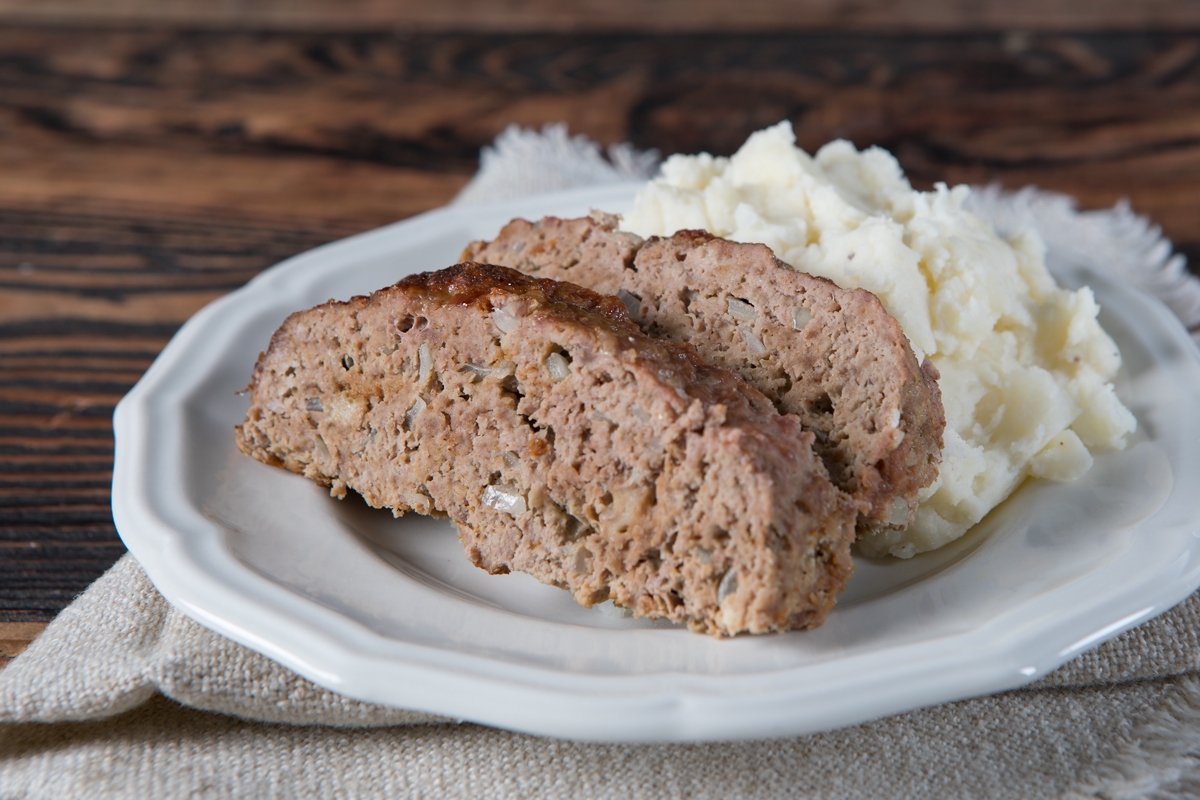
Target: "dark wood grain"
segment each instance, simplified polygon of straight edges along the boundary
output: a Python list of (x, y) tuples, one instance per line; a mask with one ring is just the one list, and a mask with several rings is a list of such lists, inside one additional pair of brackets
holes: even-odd
[[(1038, 185), (1076, 195), (1085, 207), (1106, 207), (1123, 197), (1157, 221), (1195, 263), (1200, 245), (1200, 35), (1193, 33), (908, 36), (838, 35), (432, 35), (0, 28), (0, 622), (34, 624), (47, 621), (122, 553), (109, 510), (113, 408), (187, 316), (276, 261), (315, 245), (444, 204), (476, 169), (478, 150), (510, 123), (536, 126), (559, 120), (603, 143), (625, 141), (666, 151), (730, 153), (751, 131), (785, 118), (793, 121), (802, 146), (812, 149), (835, 136), (891, 148), (919, 187), (938, 181)], [(26, 627), (0, 630), (0, 640), (12, 641)]]
[(906, 32), (925, 31), (955, 32), (1010, 29), (1065, 30), (1176, 29), (1200, 24), (1200, 6), (1188, 0), (863, 0), (569, 0), (343, 0), (247, 0), (219, 3), (189, 0), (0, 0), (0, 21), (49, 24), (148, 25), (228, 29), (321, 30), (405, 29), (426, 32), (484, 31), (489, 32), (764, 32), (821, 30)]
[(260, 217), (249, 222), (227, 211), (193, 209), (187, 214), (146, 204), (97, 204), (75, 201), (0, 207), (0, 287), (5, 304), (0, 316), (0, 622), (46, 622), (125, 552), (114, 527), (109, 503), (113, 441), (111, 418), (116, 404), (143, 373), (182, 321), (209, 301), (242, 284), (265, 267), (288, 256), (355, 231), (356, 227), (298, 218), (276, 220)]
[(1200, 160), (1200, 35), (1181, 34), (1009, 37), (746, 36), (742, 37), (295, 35), (156, 32), (89, 33), (50, 30), (0, 30), (0, 196), (124, 199), (382, 223), (447, 201), (472, 173), (478, 151), (509, 123), (536, 126), (557, 119), (603, 143), (627, 140), (666, 152), (731, 151), (753, 130), (783, 118), (793, 119), (802, 145), (812, 148), (835, 136), (894, 150), (916, 183), (926, 187), (936, 180), (1035, 184), (1076, 194), (1085, 206), (1105, 206), (1125, 196), (1189, 250), (1195, 250), (1200, 194), (1191, 190)]
[(29, 643), (39, 635), (46, 628), (46, 623), (36, 622), (0, 622), (0, 668), (2, 668), (15, 657), (25, 650)]

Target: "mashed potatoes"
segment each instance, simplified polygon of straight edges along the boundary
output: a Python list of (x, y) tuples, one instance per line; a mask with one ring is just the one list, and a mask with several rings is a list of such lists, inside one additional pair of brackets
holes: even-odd
[(829, 278), (842, 287), (872, 290), (903, 327), (919, 359), (929, 358), (939, 369), (947, 423), (939, 480), (924, 491), (915, 522), (906, 530), (873, 534), (860, 543), (865, 554), (907, 557), (939, 547), (959, 537), (1011, 493), (1027, 475), (1062, 481), (1077, 479), (1092, 466), (1092, 452), (1122, 448), (1137, 421), (1115, 396), (1111, 381), (1121, 362), (1116, 346), (1095, 320), (1098, 308), (1089, 288), (1069, 292), (1058, 287), (1046, 269), (1043, 244), (1034, 231), (1003, 239), (990, 226), (963, 208), (970, 189), (940, 185), (931, 193), (914, 192), (892, 155), (876, 147), (858, 153), (847, 141), (831, 142), (812, 157), (796, 147), (789, 122), (753, 134), (733, 157), (673, 156), (664, 163), (661, 176), (641, 189), (634, 208), (621, 227), (647, 237), (695, 227), (737, 241), (766, 243), (783, 260), (797, 269)]

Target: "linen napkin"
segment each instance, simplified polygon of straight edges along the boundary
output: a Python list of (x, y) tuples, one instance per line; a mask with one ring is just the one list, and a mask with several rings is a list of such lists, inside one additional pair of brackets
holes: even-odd
[[(531, 797), (848, 798), (901, 797), (1191, 797), (1200, 794), (1200, 596), (1080, 657), (1025, 689), (904, 714), (829, 733), (766, 741), (685, 745), (586, 744), (512, 733), (409, 711), (361, 703), (330, 692), (187, 618), (162, 599), (132, 555), (125, 556), (50, 624), (39, 639), (0, 673), (0, 797)], [(1100, 212), (1077, 212), (1068, 198), (1031, 189), (1014, 194), (987, 188), (974, 194), (975, 210), (1003, 231), (1033, 224), (1055, 249), (1102, 261), (1134, 285), (1161, 296), (1193, 331), (1200, 325), (1200, 282), (1188, 275), (1160, 231), (1122, 205)], [(480, 172), (455, 202), (481, 202), (526, 193), (648, 176), (657, 158), (626, 146), (610, 149), (606, 159), (595, 144), (552, 125), (539, 132), (511, 128), (483, 153)]]

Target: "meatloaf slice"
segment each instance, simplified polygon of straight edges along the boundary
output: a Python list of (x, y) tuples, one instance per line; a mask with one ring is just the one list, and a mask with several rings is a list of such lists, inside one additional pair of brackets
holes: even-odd
[(731, 372), (703, 364), (692, 347), (648, 338), (629, 319), (620, 302), (567, 283), (533, 279), (503, 267), (468, 264), (414, 276), (366, 297), (330, 303), (289, 316), (257, 363), (249, 389), (251, 405), (235, 437), (242, 452), (331, 486), (336, 497), (354, 488), (371, 506), (449, 516), (457, 525), (466, 553), (475, 564), (495, 574), (518, 570), (568, 590), (584, 606), (609, 599), (641, 616), (664, 618), (718, 635), (812, 627), (822, 623), (850, 575), (855, 512), (851, 500), (833, 486), (811, 447), (815, 437)]
[(575, 282), (602, 293), (619, 295), (644, 331), (654, 336), (692, 343), (706, 361), (738, 373), (773, 401), (780, 411), (796, 415), (817, 437), (816, 448), (836, 485), (856, 499), (859, 531), (908, 526), (914, 516), (919, 491), (937, 478), (945, 419), (934, 365), (919, 365), (900, 326), (870, 291), (842, 289), (828, 280), (792, 270), (763, 245), (732, 242), (701, 231), (682, 231), (669, 238), (642, 239), (616, 229), (617, 217), (596, 213), (590, 218), (510, 222), (493, 242), (472, 242), (463, 257), (509, 266), (535, 276)]

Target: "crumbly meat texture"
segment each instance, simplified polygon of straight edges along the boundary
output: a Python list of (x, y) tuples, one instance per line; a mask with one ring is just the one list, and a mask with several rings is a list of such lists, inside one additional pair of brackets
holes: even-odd
[(534, 276), (571, 281), (605, 294), (619, 295), (643, 330), (653, 336), (692, 343), (706, 361), (738, 373), (775, 403), (780, 412), (796, 415), (817, 437), (816, 448), (836, 485), (856, 499), (859, 531), (906, 527), (912, 520), (921, 490), (937, 478), (945, 419), (934, 365), (919, 365), (901, 328), (870, 291), (841, 289), (830, 281), (791, 269), (763, 245), (732, 242), (701, 231), (682, 231), (671, 237), (646, 239), (616, 229), (617, 217), (596, 212), (589, 218), (510, 222), (493, 241), (471, 243), (463, 257), (508, 266)]
[(414, 276), (374, 294), (293, 314), (275, 334), (252, 374), (249, 411), (235, 438), (242, 452), (331, 486), (336, 497), (354, 488), (371, 506), (449, 516), (457, 525), (466, 553), (475, 564), (495, 574), (517, 570), (566, 589), (585, 607), (609, 599), (639, 616), (665, 618), (717, 636), (813, 627), (823, 622), (850, 575), (855, 512), (851, 500), (833, 486), (812, 448), (813, 436), (734, 374), (702, 363), (691, 347), (648, 338), (629, 320), (621, 303), (569, 284), (530, 278), (502, 267), (467, 265)]

